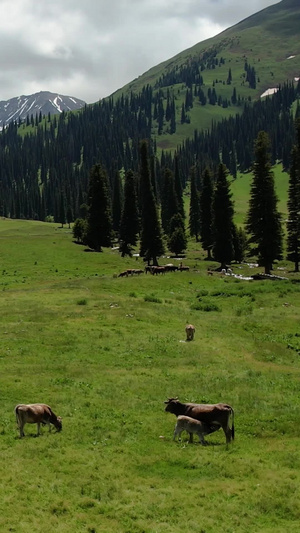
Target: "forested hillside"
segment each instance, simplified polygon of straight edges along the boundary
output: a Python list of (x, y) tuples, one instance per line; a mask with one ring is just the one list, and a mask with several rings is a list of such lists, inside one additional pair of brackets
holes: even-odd
[[(299, 27), (295, 23), (300, 17), (299, 4), (285, 0), (227, 30), (215, 38), (201, 43), (153, 69), (110, 97), (74, 113), (62, 113), (54, 119), (50, 117), (27, 124), (11, 123), (0, 136), (0, 215), (6, 217), (61, 221), (68, 210), (71, 221), (82, 215), (82, 206), (88, 203), (88, 182), (92, 166), (101, 163), (108, 173), (111, 201), (114, 193), (116, 176), (130, 170), (139, 171), (139, 148), (141, 139), (150, 140), (151, 173), (159, 202), (164, 185), (163, 176), (166, 167), (174, 171), (176, 166), (182, 188), (186, 186), (193, 165), (201, 187), (200, 177), (205, 167), (209, 167), (215, 177), (217, 165), (221, 162), (225, 164), (233, 177), (250, 169), (253, 161), (253, 143), (260, 129), (266, 131), (271, 138), (271, 160), (282, 162), (284, 169), (289, 168), (294, 132), (294, 120), (299, 114), (299, 100), (300, 84), (294, 80), (300, 69)], [(260, 99), (261, 92), (268, 87), (271, 79), (279, 90), (272, 96)], [(264, 40), (257, 41), (257, 31), (263, 31)], [(283, 32), (287, 38), (282, 41)]]
[[(96, 163), (101, 163), (108, 172), (112, 193), (116, 171), (132, 169), (137, 172), (139, 164), (139, 144), (142, 139), (151, 139), (151, 112), (153, 92), (151, 87), (145, 87), (139, 95), (123, 96), (115, 102), (111, 99), (102, 101), (75, 114), (62, 113), (59, 117), (28, 129), (21, 135), (17, 124), (12, 123), (0, 135), (0, 216), (45, 220), (47, 216), (53, 216), (55, 221), (60, 222), (61, 205), (71, 208), (74, 219), (80, 215), (80, 206), (86, 202), (90, 169)], [(178, 166), (183, 189), (188, 179), (191, 166), (195, 164), (200, 174), (206, 165), (214, 169), (221, 160), (235, 177), (238, 167), (242, 172), (250, 169), (253, 157), (253, 143), (259, 130), (266, 130), (270, 135), (271, 141), (272, 161), (282, 161), (284, 166), (288, 167), (294, 132), (293, 124), (295, 115), (299, 116), (299, 104), (292, 111), (292, 107), (299, 97), (300, 85), (286, 84), (274, 96), (245, 106), (243, 113), (214, 124), (210, 131), (195, 130), (193, 138), (189, 138), (178, 147), (176, 154), (168, 151), (158, 152), (154, 138), (152, 143), (153, 169), (159, 192), (162, 187), (162, 171), (167, 166), (174, 170), (174, 156), (178, 155)]]

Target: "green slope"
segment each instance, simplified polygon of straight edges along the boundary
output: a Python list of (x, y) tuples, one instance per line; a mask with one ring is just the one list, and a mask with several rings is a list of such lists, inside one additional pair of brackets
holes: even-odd
[[(169, 135), (167, 126), (158, 140), (158, 146), (162, 148), (173, 148), (186, 137), (193, 135), (194, 129), (210, 128), (211, 122), (241, 112), (243, 102), (258, 99), (266, 90), (300, 77), (300, 2), (295, 0), (282, 0), (282, 1), (251, 16), (214, 37), (201, 42), (166, 61), (152, 68), (113, 94), (115, 100), (122, 94), (139, 93), (144, 86), (150, 85), (154, 88), (160, 78), (169, 73), (193, 61), (199, 61), (205, 53), (214, 54), (219, 64), (214, 68), (206, 69), (201, 72), (203, 79), (203, 90), (206, 96), (209, 89), (215, 88), (217, 95), (230, 101), (234, 88), (240, 100), (241, 106), (231, 105), (225, 109), (220, 105), (209, 105), (203, 106), (195, 99), (193, 107), (189, 112), (190, 123), (181, 125), (180, 120), (181, 107), (184, 102), (187, 87), (182, 82), (175, 85), (162, 87), (166, 94), (168, 88), (175, 94), (176, 106), (176, 135)], [(250, 88), (246, 79), (245, 62), (255, 69), (256, 79), (256, 88)], [(232, 83), (226, 84), (230, 68), (232, 75)], [(153, 133), (155, 137), (156, 132), (154, 127)]]

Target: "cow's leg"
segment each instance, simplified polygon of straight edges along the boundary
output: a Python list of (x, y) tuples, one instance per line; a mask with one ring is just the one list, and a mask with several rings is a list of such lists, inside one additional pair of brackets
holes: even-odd
[(204, 438), (203, 434), (199, 432), (198, 434), (199, 438), (199, 443), (200, 441), (202, 445), (206, 445), (207, 443)]
[(39, 436), (40, 434), (40, 422), (38, 422), (37, 425), (37, 435), (35, 436)]
[(19, 426), (20, 434), (20, 438), (24, 437), (25, 436), (24, 429), (23, 430), (24, 426), (24, 425), (20, 423)]
[(232, 432), (228, 424), (228, 422), (226, 425), (222, 425), (222, 428), (224, 432), (226, 439), (226, 444), (229, 444), (231, 441), (232, 436)]
[(177, 434), (178, 436), (178, 441), (181, 435), (181, 432), (179, 431), (177, 427), (175, 427), (173, 439), (174, 442), (176, 439)]

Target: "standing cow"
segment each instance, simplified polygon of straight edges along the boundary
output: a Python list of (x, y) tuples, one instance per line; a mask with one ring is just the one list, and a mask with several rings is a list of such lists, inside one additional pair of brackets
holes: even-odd
[(19, 404), (14, 409), (18, 426), (20, 431), (20, 438), (25, 437), (24, 430), (24, 426), (27, 422), (31, 424), (37, 423), (37, 436), (41, 435), (40, 434), (40, 425), (43, 424), (43, 425), (47, 424), (49, 427), (49, 431), (51, 431), (51, 423), (56, 427), (57, 431), (62, 431), (62, 421), (61, 417), (55, 415), (50, 406), (43, 404)]
[[(221, 403), (215, 404), (206, 404), (182, 403), (176, 398), (170, 398), (164, 403), (166, 404), (165, 411), (175, 414), (177, 417), (181, 415), (187, 416), (201, 421), (209, 426), (216, 425), (220, 428), (222, 428), (226, 437), (226, 443), (228, 443), (234, 439), (234, 410), (230, 405)], [(229, 422), (231, 416), (232, 418), (232, 424), (230, 429)]]
[(186, 338), (187, 336), (186, 340), (188, 341), (192, 341), (194, 338), (195, 331), (195, 327), (191, 324), (189, 324), (185, 326)]

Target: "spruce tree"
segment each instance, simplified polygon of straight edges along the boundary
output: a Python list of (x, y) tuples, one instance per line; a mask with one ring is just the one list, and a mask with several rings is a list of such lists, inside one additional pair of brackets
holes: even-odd
[(178, 156), (179, 155), (175, 154), (174, 159), (174, 165), (175, 169), (174, 171), (175, 189), (177, 198), (178, 210), (178, 211), (184, 219), (185, 217), (183, 198), (183, 193), (181, 180), (180, 176), (179, 165)]
[(194, 165), (190, 172), (190, 197), (189, 220), (189, 225), (190, 235), (195, 238), (198, 243), (200, 232), (200, 204), (199, 193), (197, 189), (196, 180), (196, 169)]
[(73, 221), (74, 220), (72, 208), (69, 204), (68, 206), (66, 216), (67, 222), (70, 229), (70, 225)]
[(158, 210), (151, 182), (151, 178), (149, 165), (147, 140), (145, 140), (140, 143), (140, 181), (141, 203), (141, 231), (140, 254), (149, 265), (152, 259), (154, 265), (157, 265), (157, 257), (161, 256), (164, 252), (161, 227), (158, 214)]
[(123, 192), (120, 174), (119, 171), (116, 171), (115, 174), (113, 186), (112, 205), (112, 220), (113, 228), (114, 232), (118, 235), (119, 234), (121, 215), (122, 211), (123, 197)]
[(216, 183), (216, 187), (213, 200), (213, 246), (212, 250), (214, 259), (221, 263), (221, 267), (222, 269), (226, 268), (226, 264), (230, 264), (234, 257), (233, 238), (233, 234), (232, 230), (233, 226), (233, 213), (234, 215), (233, 203), (231, 199), (232, 195), (230, 192), (230, 185), (227, 177), (228, 173), (227, 169), (223, 163), (219, 163), (218, 172)]
[(184, 220), (179, 212), (173, 216), (170, 222), (170, 235), (168, 243), (169, 250), (177, 255), (185, 251), (187, 247), (187, 241), (184, 224)]
[(275, 192), (274, 177), (271, 167), (270, 158), (270, 142), (268, 134), (264, 131), (260, 131), (255, 142), (254, 151), (255, 157), (253, 173), (253, 179), (250, 194), (249, 208), (246, 220), (246, 229), (250, 236), (249, 243), (253, 245), (252, 254), (257, 255), (259, 263), (265, 268), (265, 274), (270, 274), (275, 259), (281, 259), (282, 255), (282, 237), (281, 216), (277, 209), (278, 200)]
[(112, 226), (111, 203), (108, 191), (109, 189), (107, 173), (100, 164), (96, 164), (92, 168), (90, 172), (88, 196), (88, 209), (87, 224), (86, 243), (93, 249), (98, 252), (102, 252), (102, 246), (106, 247), (111, 246), (112, 232)]
[(175, 182), (173, 172), (167, 167), (164, 172), (163, 183), (163, 188), (161, 198), (161, 212), (162, 226), (164, 231), (168, 236), (170, 233), (170, 221), (173, 216), (178, 213), (178, 206), (177, 197), (175, 189)]
[(202, 189), (200, 195), (201, 226), (200, 227), (201, 243), (203, 248), (207, 253), (207, 259), (210, 260), (211, 258), (211, 251), (213, 243), (213, 234), (212, 230), (213, 216), (213, 211), (212, 207), (213, 201), (213, 188), (212, 177), (210, 172), (207, 167), (204, 171), (202, 181)]
[(232, 231), (233, 237), (234, 257), (234, 261), (240, 263), (244, 261), (246, 254), (248, 250), (248, 242), (247, 235), (244, 229), (240, 227), (238, 229), (234, 223), (233, 225)]
[(59, 219), (59, 223), (60, 221), (62, 228), (66, 221), (65, 202), (65, 198), (63, 193), (61, 192), (60, 198), (60, 202)]
[(119, 250), (122, 256), (128, 255), (132, 256), (132, 247), (136, 246), (137, 242), (137, 237), (139, 229), (139, 221), (137, 200), (136, 181), (134, 174), (132, 170), (128, 170), (125, 176), (124, 193), (124, 202), (120, 225), (120, 245)]
[(288, 253), (287, 258), (295, 263), (295, 272), (299, 272), (300, 250), (300, 119), (297, 119), (295, 123), (297, 139), (297, 144), (293, 147), (291, 155), (290, 176), (289, 180), (288, 203), (287, 205), (288, 209), (287, 234), (287, 249)]

